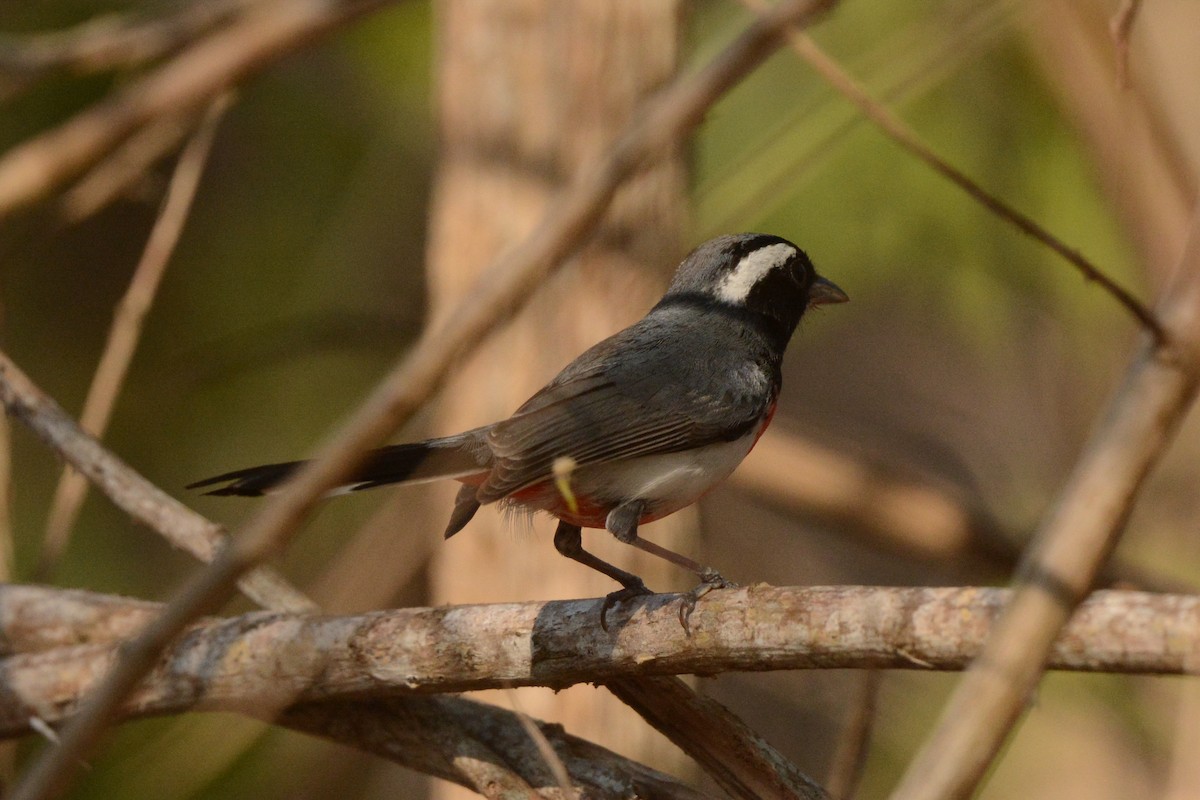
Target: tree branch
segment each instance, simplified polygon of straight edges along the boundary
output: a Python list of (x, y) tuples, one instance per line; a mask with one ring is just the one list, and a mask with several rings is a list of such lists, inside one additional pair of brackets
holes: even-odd
[[(392, 697), (516, 686), (563, 686), (586, 682), (620, 683), (647, 676), (816, 668), (962, 669), (977, 655), (1011, 593), (1004, 589), (831, 587), (785, 588), (760, 586), (709, 593), (691, 615), (691, 637), (678, 625), (677, 595), (658, 595), (630, 604), (607, 633), (598, 627), (599, 599), (403, 609), (340, 617), (259, 612), (197, 623), (169, 650), (123, 706), (122, 716), (160, 715), (196, 709), (237, 710), (261, 717), (292, 704), (367, 697)], [(11, 654), (0, 663), (0, 734), (15, 735), (26, 731), (31, 715), (55, 725), (68, 719), (113, 663), (120, 643), (161, 612), (161, 605), (92, 594), (26, 586), (0, 586), (0, 633)], [(1183, 675), (1196, 671), (1200, 623), (1200, 597), (1107, 591), (1095, 593), (1081, 606), (1052, 649), (1050, 669)]]

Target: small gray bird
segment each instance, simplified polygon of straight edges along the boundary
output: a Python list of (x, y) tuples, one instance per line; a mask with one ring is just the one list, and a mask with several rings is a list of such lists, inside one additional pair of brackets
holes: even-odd
[[(785, 349), (802, 315), (810, 307), (849, 300), (842, 290), (818, 274), (805, 252), (786, 240), (773, 235), (748, 233), (718, 237), (701, 245), (682, 261), (664, 297), (641, 320), (585, 351), (505, 420), (451, 436), (376, 449), (344, 491), (447, 478), (462, 482), (444, 537), (462, 530), (482, 504), (495, 503), (548, 512), (559, 520), (553, 543), (559, 552), (616, 580), (623, 588), (606, 596), (600, 623), (614, 604), (650, 592), (640, 578), (583, 550), (580, 528), (606, 528), (618, 539), (696, 573), (702, 583), (686, 597), (680, 612), (684, 624), (697, 599), (710, 589), (730, 586), (716, 571), (638, 536), (638, 527), (691, 505), (728, 476), (749, 452), (772, 420), (781, 386), (781, 364)], [(208, 494), (258, 496), (280, 485), (302, 461), (245, 468), (191, 484), (188, 489), (222, 484)]]

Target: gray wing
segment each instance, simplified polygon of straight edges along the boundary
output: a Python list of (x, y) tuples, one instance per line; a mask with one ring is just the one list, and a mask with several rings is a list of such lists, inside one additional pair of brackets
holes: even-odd
[[(716, 354), (716, 364), (701, 353), (689, 353), (683, 359), (656, 346), (640, 344), (636, 330), (628, 329), (586, 352), (506, 420), (496, 424), (488, 434), (488, 445), (494, 456), (493, 468), (477, 496), (481, 503), (493, 502), (527, 486), (549, 479), (555, 459), (571, 456), (579, 466), (684, 450), (742, 437), (760, 421), (775, 394), (770, 373), (755, 364), (727, 363)], [(742, 370), (744, 380), (732, 382), (726, 379), (729, 370)], [(743, 391), (730, 391), (730, 385), (742, 387)]]

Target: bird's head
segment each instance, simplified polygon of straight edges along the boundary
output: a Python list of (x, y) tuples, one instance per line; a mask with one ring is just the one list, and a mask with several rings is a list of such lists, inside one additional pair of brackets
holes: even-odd
[(849, 297), (832, 282), (820, 276), (804, 251), (785, 239), (769, 234), (745, 233), (717, 237), (697, 247), (681, 263), (664, 299), (684, 295), (763, 316), (781, 325), (785, 338), (789, 337), (805, 311), (812, 306), (846, 302)]

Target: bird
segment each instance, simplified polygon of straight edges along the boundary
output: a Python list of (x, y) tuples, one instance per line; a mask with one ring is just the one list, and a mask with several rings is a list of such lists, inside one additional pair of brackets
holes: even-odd
[[(712, 589), (735, 586), (713, 569), (641, 537), (639, 527), (691, 505), (728, 477), (754, 446), (773, 418), (782, 384), (782, 359), (794, 332), (806, 310), (850, 299), (838, 286), (818, 274), (807, 253), (787, 239), (762, 232), (723, 235), (699, 245), (682, 260), (661, 300), (639, 321), (592, 346), (567, 365), (508, 418), (458, 434), (374, 449), (340, 494), (393, 484), (452, 479), (461, 482), (444, 537), (460, 533), (483, 504), (549, 513), (559, 521), (552, 541), (559, 554), (613, 578), (622, 588), (607, 595), (601, 608), (600, 625), (607, 630), (607, 612), (618, 603), (652, 593), (641, 578), (583, 549), (582, 528), (606, 529), (617, 539), (693, 572), (701, 582), (683, 598), (679, 616), (684, 628), (697, 600)], [(208, 495), (256, 497), (280, 487), (304, 462), (294, 461), (240, 469), (192, 483), (187, 489), (209, 488)]]

